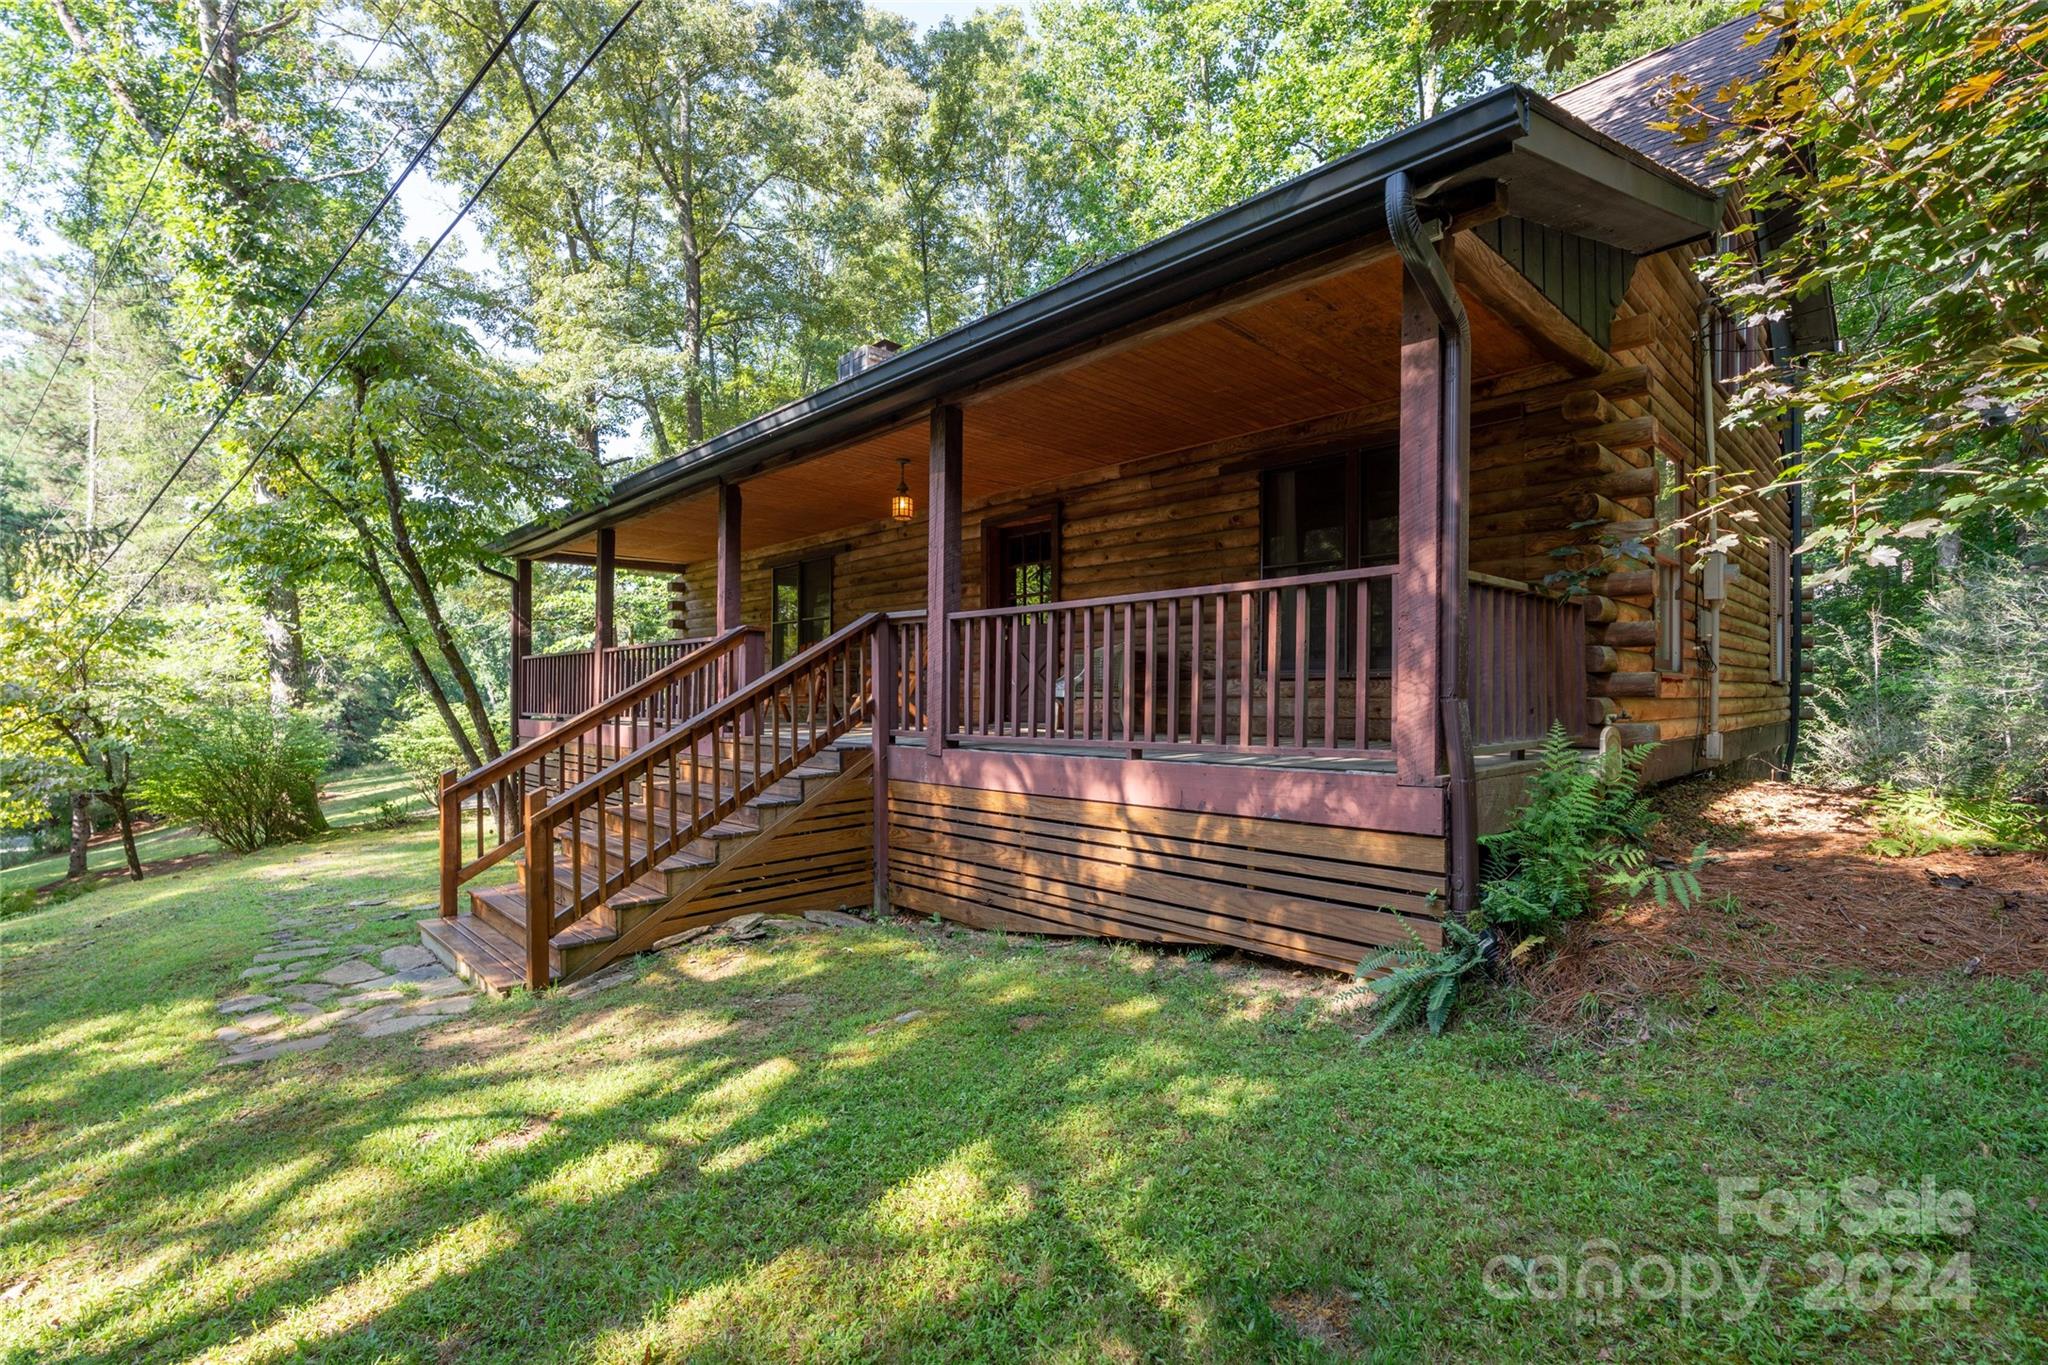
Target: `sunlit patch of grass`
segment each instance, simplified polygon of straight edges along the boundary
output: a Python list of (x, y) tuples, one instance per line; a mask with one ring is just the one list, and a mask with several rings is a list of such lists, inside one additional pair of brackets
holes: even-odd
[[(335, 1361), (1328, 1358), (1355, 1352), (1397, 1358), (2026, 1357), (2048, 1308), (2036, 1129), (2048, 1102), (2048, 1011), (2039, 981), (1791, 981), (1762, 994), (1718, 988), (1664, 1014), (1643, 1044), (1604, 1051), (1544, 1042), (1502, 1015), (1475, 1014), (1447, 1035), (1361, 1047), (1340, 1020), (1285, 1033), (1242, 1008), (1275, 988), (1142, 948), (1062, 948), (893, 927), (781, 937), (653, 960), (635, 980), (588, 998), (496, 1001), (427, 1034), (356, 1041), (248, 1071), (214, 1071), (216, 1011), (279, 914), (351, 911), (363, 942), (406, 942), (433, 891), (432, 829), (351, 832), (92, 896), (83, 932), (73, 905), (0, 925), (0, 1106), (7, 1186), (0, 1240), (0, 1361)], [(1498, 1303), (1478, 1279), (1492, 1255), (1569, 1254), (1596, 1235), (1630, 1248), (1792, 1258), (1845, 1245), (1714, 1233), (1716, 1175), (1824, 1182), (1863, 1172), (1969, 1190), (1978, 1205), (1975, 1306), (1927, 1314), (1815, 1315), (1782, 1283), (1749, 1323), (1638, 1301), (1613, 1322), (1587, 1323), (1567, 1303)], [(1273, 1304), (1345, 1302), (1348, 1340), (1312, 1338)]]

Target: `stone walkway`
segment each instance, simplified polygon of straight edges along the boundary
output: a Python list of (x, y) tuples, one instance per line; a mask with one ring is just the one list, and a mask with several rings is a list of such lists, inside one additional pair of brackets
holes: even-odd
[[(386, 902), (363, 901), (332, 909), (280, 916), (271, 935), (271, 946), (255, 954), (251, 966), (241, 973), (247, 989), (217, 1007), (229, 1019), (213, 1036), (228, 1049), (221, 1066), (247, 1065), (327, 1046), (342, 1028), (372, 1038), (429, 1028), (473, 1009), (477, 998), (425, 948), (415, 944), (346, 943), (335, 940), (366, 932), (365, 913)], [(369, 923), (413, 920), (417, 911), (369, 915)]]

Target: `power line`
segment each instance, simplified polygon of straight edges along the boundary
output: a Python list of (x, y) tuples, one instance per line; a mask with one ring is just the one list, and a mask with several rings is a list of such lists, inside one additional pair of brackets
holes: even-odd
[[(97, 297), (111, 271), (112, 264), (126, 240), (183, 124), (208, 78), (223, 44), (217, 40), (190, 89), (174, 123), (159, 145), (158, 155), (142, 187), (136, 194), (122, 228), (94, 274), (88, 297), (15, 440), (9, 460), (16, 458), (55, 381), (96, 304)], [(223, 34), (232, 26), (239, 10), (240, 0), (232, 0), (222, 24)], [(94, 144), (93, 156), (97, 155), (104, 136)]]
[(403, 279), (341, 349), (246, 462), (235, 478), (193, 523), (125, 602), (83, 645), (74, 667), (81, 666), (99, 640), (136, 604), (203, 525), (224, 506), (227, 499), (244, 483), (270, 448), (375, 325), (406, 290), (509, 163), (642, 6), (645, 0), (632, 0), (582, 61), (495, 163)]
[(533, 14), (541, 0), (530, 0), (449, 106), (339, 254), (303, 299), (264, 353), (236, 384), (196, 440), (151, 495), (140, 512), (127, 522), (110, 551), (87, 571), (71, 594), (66, 609), (75, 604), (100, 573), (104, 571), (220, 427), (234, 407), (273, 358), (387, 208), (411, 173), (415, 170)]
[[(392, 16), (387, 20), (383, 29), (372, 43), (339, 92), (322, 105), (322, 112), (330, 112), (346, 98), (397, 25), (399, 13), (395, 7)], [(365, 9), (374, 16), (374, 9), (366, 4)]]

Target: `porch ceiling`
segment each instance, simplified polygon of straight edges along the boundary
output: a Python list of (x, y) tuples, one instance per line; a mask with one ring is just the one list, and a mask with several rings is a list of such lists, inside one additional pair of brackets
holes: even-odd
[[(1399, 260), (1382, 246), (1325, 267), (1302, 279), (1189, 313), (1128, 336), (1107, 340), (1015, 379), (963, 396), (964, 495), (972, 500), (1057, 481), (1076, 472), (1395, 403), (1401, 281)], [(884, 515), (903, 459), (921, 515), (926, 498), (928, 418), (919, 412), (897, 426), (765, 471), (743, 482), (743, 549), (749, 551), (873, 523)], [(616, 525), (620, 562), (681, 566), (715, 554), (715, 494), (709, 489), (660, 505)], [(1467, 290), (1476, 379), (1528, 368), (1548, 358), (1520, 330)], [(554, 547), (561, 558), (594, 555), (596, 537), (589, 535)]]

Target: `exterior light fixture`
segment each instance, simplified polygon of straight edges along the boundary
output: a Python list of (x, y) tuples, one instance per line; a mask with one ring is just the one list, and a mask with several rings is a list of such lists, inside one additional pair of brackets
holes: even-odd
[(910, 522), (914, 516), (914, 502), (907, 484), (907, 460), (899, 460), (899, 486), (891, 500), (890, 513), (893, 520), (900, 522)]

